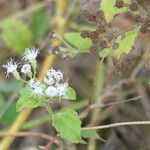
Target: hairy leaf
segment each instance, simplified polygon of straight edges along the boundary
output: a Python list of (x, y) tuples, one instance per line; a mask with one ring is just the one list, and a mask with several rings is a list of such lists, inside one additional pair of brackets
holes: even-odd
[(20, 94), (21, 96), (17, 102), (16, 107), (17, 110), (19, 111), (26, 107), (33, 108), (37, 107), (42, 105), (42, 99), (40, 97), (33, 95), (33, 94), (29, 87), (25, 87), (20, 90)]
[(81, 138), (81, 122), (78, 116), (77, 112), (73, 111), (75, 110), (67, 109), (69, 110), (64, 110), (66, 111), (59, 112), (54, 115), (53, 115), (52, 119), (52, 123), (55, 128), (60, 135), (60, 137), (74, 143), (85, 143)]
[(100, 139), (100, 137), (95, 131), (91, 130), (82, 130), (81, 132), (81, 136), (84, 138), (89, 138)]
[(64, 99), (71, 100), (76, 100), (76, 93), (74, 89), (68, 86), (67, 90), (64, 96), (63, 97)]

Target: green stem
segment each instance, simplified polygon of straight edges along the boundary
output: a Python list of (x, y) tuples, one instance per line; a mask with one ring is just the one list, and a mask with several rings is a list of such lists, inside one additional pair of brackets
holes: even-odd
[(29, 83), (25, 80), (20, 78), (19, 80), (25, 83)]
[(53, 113), (51, 106), (48, 104), (47, 104), (44, 106), (51, 117), (52, 117)]

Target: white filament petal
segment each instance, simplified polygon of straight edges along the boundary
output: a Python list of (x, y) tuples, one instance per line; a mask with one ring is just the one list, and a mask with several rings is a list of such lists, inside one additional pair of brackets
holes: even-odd
[(25, 52), (23, 56), (23, 60), (31, 62), (33, 60), (35, 60), (39, 52), (39, 49), (32, 48), (32, 49), (27, 48), (26, 47)]
[(68, 83), (62, 83), (64, 84), (60, 84), (57, 88), (59, 96), (61, 96), (65, 95), (66, 91), (67, 91)]
[(54, 97), (58, 96), (58, 92), (57, 88), (56, 88), (52, 86), (51, 86), (47, 88), (45, 92), (47, 97)]
[(39, 86), (38, 86), (34, 88), (33, 91), (34, 95), (38, 96), (42, 96), (44, 93), (43, 92), (43, 88)]
[(54, 78), (50, 77), (45, 77), (44, 79), (44, 83), (48, 85), (53, 85), (55, 82)]
[(6, 69), (6, 76), (9, 76), (10, 73), (12, 73), (17, 70), (18, 65), (12, 58), (11, 60), (7, 62), (7, 64), (1, 66)]

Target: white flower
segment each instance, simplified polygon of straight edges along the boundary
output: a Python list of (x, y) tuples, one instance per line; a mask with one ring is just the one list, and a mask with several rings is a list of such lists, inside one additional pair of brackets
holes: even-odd
[(56, 72), (55, 71), (54, 78), (55, 78), (57, 82), (59, 82), (63, 79), (63, 75), (61, 71), (60, 70)]
[(23, 60), (29, 61), (30, 62), (36, 59), (37, 56), (39, 52), (39, 49), (31, 48), (33, 49), (26, 48), (25, 51), (23, 58)]
[(49, 69), (48, 71), (47, 69), (46, 76), (50, 77), (54, 77), (54, 76), (56, 72), (54, 69)]
[(65, 95), (66, 91), (67, 91), (68, 83), (62, 83), (64, 84), (60, 84), (57, 88), (59, 96), (61, 96)]
[(17, 71), (18, 64), (12, 59), (11, 60), (7, 62), (7, 64), (1, 66), (6, 69), (6, 76), (9, 76), (9, 74), (14, 72)]
[(31, 88), (37, 88), (35, 87), (39, 86), (40, 82), (38, 79), (34, 78), (32, 78), (29, 82), (30, 89)]
[(24, 64), (21, 69), (21, 72), (25, 74), (27, 74), (31, 72), (31, 66), (28, 64)]
[(43, 94), (43, 88), (39, 86), (38, 86), (36, 87), (35, 87), (33, 91), (34, 95), (38, 96), (42, 96)]
[(58, 96), (58, 92), (57, 88), (56, 88), (52, 86), (51, 86), (47, 88), (45, 92), (47, 97), (54, 97)]
[(54, 78), (50, 77), (45, 77), (44, 79), (44, 83), (48, 85), (53, 85), (55, 83)]

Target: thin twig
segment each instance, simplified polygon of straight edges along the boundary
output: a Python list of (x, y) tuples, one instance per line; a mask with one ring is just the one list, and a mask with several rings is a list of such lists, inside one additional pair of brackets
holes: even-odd
[(55, 142), (57, 139), (58, 135), (55, 135), (51, 141), (50, 139), (50, 142), (45, 146), (44, 150), (49, 150), (51, 147), (54, 142), (55, 144)]
[(81, 129), (83, 130), (92, 130), (103, 129), (112, 128), (120, 126), (124, 126), (135, 125), (150, 125), (150, 121), (135, 121), (133, 122), (124, 122), (114, 123), (107, 125), (98, 126), (92, 127), (87, 127)]
[[(0, 135), (0, 137), (10, 136), (21, 137), (29, 136), (38, 137), (42, 138), (49, 141), (54, 139), (50, 136), (46, 134), (37, 132), (11, 132), (13, 133), (9, 132), (1, 132)], [(55, 140), (55, 143), (57, 144), (60, 142), (57, 140)]]
[[(114, 91), (118, 89), (120, 89), (120, 86), (121, 88), (123, 84), (134, 83), (135, 81), (135, 80), (128, 78), (129, 79), (124, 79), (120, 81), (116, 84), (112, 86), (111, 90), (110, 90), (102, 95), (99, 101), (97, 102), (101, 103), (99, 102), (103, 103), (104, 100), (109, 97), (115, 95), (115, 92)], [(82, 118), (86, 117), (89, 113), (91, 111), (90, 106), (87, 106), (87, 107), (84, 111), (80, 113), (80, 118)], [(94, 105), (93, 103), (92, 105)]]
[(119, 33), (118, 32), (118, 36), (125, 33), (130, 31), (134, 29), (139, 27), (140, 25), (141, 27), (141, 23), (137, 24), (131, 27), (126, 29), (127, 30), (124, 30)]
[(105, 107), (115, 105), (127, 103), (129, 102), (138, 100), (142, 98), (142, 96), (138, 96), (136, 97), (135, 97), (125, 100), (117, 102), (112, 102), (107, 104), (103, 104), (97, 103), (91, 105), (88, 107), (92, 110), (93, 109)]

